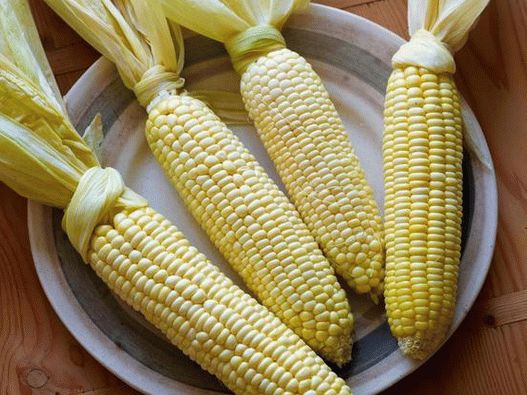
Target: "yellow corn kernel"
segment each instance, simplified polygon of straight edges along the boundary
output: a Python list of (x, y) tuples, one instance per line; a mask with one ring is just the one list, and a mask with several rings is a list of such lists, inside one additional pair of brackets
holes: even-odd
[[(130, 212), (124, 211), (116, 214), (111, 224), (98, 226), (95, 231), (88, 254), (90, 265), (108, 286), (168, 337), (170, 341), (205, 369), (219, 378), (236, 394), (280, 393), (293, 394), (300, 388), (322, 395), (325, 387), (335, 388), (339, 394), (351, 394), (350, 390), (308, 346), (276, 317), (254, 299), (237, 287), (188, 242), (180, 232), (152, 208), (142, 208)], [(129, 265), (129, 261), (139, 261), (137, 275), (130, 279), (122, 274), (120, 265)], [(118, 247), (132, 242), (131, 238), (137, 238), (133, 244), (141, 247), (128, 250), (126, 256)], [(160, 255), (167, 257), (159, 265), (155, 263)], [(128, 232), (132, 227), (137, 227), (136, 231)], [(108, 261), (108, 256), (114, 257), (113, 262)]]
[(462, 188), (462, 123), (459, 96), (451, 74), (436, 74), (427, 69), (409, 66), (405, 68), (395, 68), (389, 80), (385, 103), (384, 161), (385, 181), (385, 223), (386, 261), (385, 298), (388, 319), (392, 332), (396, 336), (403, 351), (416, 358), (424, 358), (444, 340), (454, 313), (457, 279), (461, 248)]
[[(216, 246), (261, 302), (287, 324), (316, 351), (326, 358), (339, 364), (349, 361), (351, 354), (351, 336), (353, 321), (345, 294), (338, 282), (332, 269), (294, 207), (239, 140), (212, 111), (200, 101), (189, 96), (171, 95), (159, 102), (150, 109), (146, 127), (146, 136), (152, 151), (191, 212)], [(318, 338), (306, 322), (321, 322), (319, 316), (312, 314), (312, 307), (317, 301), (336, 318), (331, 323), (340, 327), (341, 331), (336, 335), (321, 331)], [(302, 314), (310, 316), (308, 320), (297, 319)], [(315, 295), (311, 290), (318, 285), (320, 291)]]
[[(320, 79), (306, 60), (291, 50), (284, 48), (259, 57), (242, 75), (241, 91), (246, 107), (271, 158), (294, 204), (324, 253), (339, 275), (358, 293), (370, 293), (375, 301), (382, 292), (384, 257), (381, 219), (373, 194), (344, 128), (343, 124)], [(354, 269), (358, 267), (364, 269), (359, 276)], [(362, 273), (367, 273), (365, 282)]]

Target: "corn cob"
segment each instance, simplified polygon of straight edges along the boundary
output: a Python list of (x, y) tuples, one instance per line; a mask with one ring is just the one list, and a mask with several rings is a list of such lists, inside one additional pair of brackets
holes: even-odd
[(344, 128), (343, 124), (320, 79), (306, 60), (296, 53), (286, 48), (284, 39), (278, 30), (294, 10), (310, 2), (304, 0), (296, 1), (264, 1), (259, 3), (247, 1), (231, 2), (216, 0), (203, 3), (192, 0), (160, 0), (164, 5), (168, 17), (190, 29), (224, 43), (235, 68), (241, 75), (241, 93), (248, 112), (294, 204), (327, 258), (338, 273), (357, 293), (370, 293), (375, 302), (383, 290), (384, 264), (384, 250), (381, 219), (373, 194)]
[(375, 300), (382, 291), (382, 281), (384, 274), (382, 227), (380, 215), (370, 187), (345, 131), (343, 124), (320, 79), (305, 59), (286, 47), (262, 56), (247, 68), (241, 78), (241, 93), (251, 118), (293, 202), (334, 268), (357, 293), (370, 293)]
[[(449, 74), (438, 75), (428, 69), (409, 66), (403, 69), (395, 69), (389, 79), (385, 107), (384, 161), (385, 175), (385, 220), (387, 255), (385, 300), (389, 323), (395, 336), (400, 339), (402, 349), (411, 354), (425, 354), (436, 348), (448, 329), (454, 312), (458, 269), (460, 259), (462, 204), (462, 122), (459, 98), (455, 84)], [(421, 342), (431, 342), (427, 346)]]
[(112, 290), (165, 334), (169, 340), (206, 370), (221, 379), (229, 389), (238, 394), (351, 394), (350, 390), (304, 342), (255, 300), (238, 288), (189, 243), (178, 230), (161, 215), (150, 208), (142, 208), (132, 211), (124, 210), (115, 214), (112, 223), (98, 226), (93, 233), (88, 254), (90, 265)]
[(109, 287), (167, 335), (169, 339), (205, 369), (217, 375), (230, 389), (239, 394), (351, 394), (350, 390), (302, 340), (266, 309), (238, 288), (189, 243), (174, 226), (148, 206), (146, 201), (125, 187), (119, 173), (113, 169), (101, 169), (93, 153), (76, 132), (67, 117), (64, 106), (39, 42), (27, 3), (23, 0), (0, 0), (0, 90), (4, 99), (0, 106), (0, 180), (25, 196), (65, 210), (63, 226), (74, 247)]
[(340, 287), (329, 265), (295, 209), (239, 140), (212, 111), (200, 101), (188, 96), (170, 95), (159, 100), (150, 108), (146, 128), (146, 136), (152, 151), (189, 209), (220, 251), (264, 305), (276, 314), (322, 356), (340, 364), (347, 362), (351, 356), (350, 337), (353, 323), (345, 293)]
[[(383, 147), (385, 183), (385, 224), (387, 256), (386, 263), (385, 300), (389, 325), (403, 352), (417, 359), (423, 359), (439, 346), (445, 338), (451, 323), (455, 308), (458, 271), (461, 253), (463, 126), (459, 95), (453, 77), (455, 66), (452, 56), (434, 35), (424, 30), (417, 30), (411, 40), (393, 58), (394, 69), (388, 81), (384, 112), (385, 126)], [(427, 13), (437, 13), (424, 28), (444, 36), (434, 27), (445, 23), (442, 14), (444, 10), (433, 1), (409, 1), (409, 13), (417, 12), (424, 6), (428, 8)], [(459, 17), (459, 12), (470, 16), (465, 27), (467, 32), (487, 1), (465, 1), (469, 9), (458, 9), (451, 17)], [(424, 46), (433, 52), (431, 58), (423, 54)], [(461, 44), (447, 41), (450, 48), (459, 48)], [(415, 25), (425, 22), (411, 20)]]
[[(50, 5), (87, 40), (116, 64), (125, 84), (134, 90), (141, 104), (147, 108), (148, 116), (145, 131), (147, 140), (154, 154), (185, 203), (212, 241), (262, 303), (280, 318), (322, 356), (341, 365), (351, 359), (351, 336), (353, 320), (345, 293), (340, 286), (328, 261), (324, 256), (294, 207), (259, 165), (242, 143), (204, 103), (185, 94), (177, 94), (183, 82), (179, 76), (181, 64), (168, 57), (170, 52), (175, 59), (177, 50), (167, 51), (162, 63), (161, 49), (169, 48), (170, 32), (159, 5), (139, 0), (124, 4), (98, 1), (87, 4), (84, 0), (46, 0)], [(133, 54), (127, 55), (128, 42), (141, 41), (148, 50), (140, 56)], [(112, 32), (113, 40), (104, 40), (104, 35), (98, 36), (92, 26), (96, 26), (107, 35)], [(183, 44), (181, 35), (176, 28), (176, 46), (181, 53)], [(137, 32), (123, 38), (119, 31)], [(163, 40), (165, 45), (157, 47), (157, 40)], [(96, 14), (90, 12), (91, 6), (99, 10)], [(141, 65), (143, 57), (150, 60)], [(114, 21), (115, 15), (120, 15), (121, 19)], [(170, 63), (173, 71), (166, 70)], [(115, 54), (115, 48), (122, 49)]]

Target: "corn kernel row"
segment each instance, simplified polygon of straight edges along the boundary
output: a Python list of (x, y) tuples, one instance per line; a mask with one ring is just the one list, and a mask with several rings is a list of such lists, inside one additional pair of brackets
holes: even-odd
[(171, 95), (158, 102), (150, 109), (146, 129), (146, 136), (152, 151), (191, 212), (216, 246), (263, 304), (276, 314), (314, 349), (326, 358), (340, 364), (347, 362), (351, 356), (351, 335), (353, 320), (346, 297), (335, 276), (332, 269), (294, 207), (239, 140), (212, 111), (199, 100), (183, 95)]
[(208, 371), (218, 377), (236, 394), (352, 394), (349, 389), (302, 340), (255, 300), (238, 288), (187, 241), (182, 234), (161, 215), (149, 207), (130, 212), (124, 211), (115, 214), (111, 224), (98, 226), (93, 235), (89, 252), (89, 264), (112, 290), (136, 310), (140, 312), (169, 338), (171, 342)]
[(381, 217), (371, 189), (353, 149), (338, 113), (320, 79), (306, 60), (295, 52), (285, 48), (268, 53), (251, 64), (243, 74), (241, 82), (241, 93), (250, 116), (294, 204), (326, 256), (339, 274), (357, 293), (370, 293), (375, 301), (382, 292), (384, 272), (384, 248)]
[(388, 320), (393, 334), (397, 337), (404, 352), (417, 358), (423, 358), (436, 348), (444, 338), (449, 327), (455, 308), (457, 276), (460, 259), (462, 207), (462, 121), (459, 96), (451, 74), (437, 74), (427, 69), (409, 66), (405, 68), (395, 68), (389, 80), (385, 105), (385, 127), (384, 140), (386, 259), (385, 297)]

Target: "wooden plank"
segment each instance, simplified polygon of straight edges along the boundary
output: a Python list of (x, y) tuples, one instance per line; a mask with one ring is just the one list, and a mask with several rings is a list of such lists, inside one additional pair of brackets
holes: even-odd
[(59, 75), (56, 75), (56, 79), (59, 86), (62, 94), (65, 95), (73, 85), (82, 75), (82, 74), (86, 71), (81, 69), (81, 70), (74, 71)]
[(38, 28), (45, 48), (48, 49), (55, 49), (74, 44), (84, 42), (77, 33), (67, 25), (45, 4), (43, 0), (29, 0), (35, 21)]
[(499, 229), (494, 260), (489, 277), (490, 296), (494, 297), (527, 289), (527, 179), (525, 171), (525, 153), (527, 149), (527, 140), (525, 130), (527, 123), (527, 45), (527, 2), (520, 0), (499, 1), (495, 0), (490, 5), (488, 10), (484, 13), (465, 48), (457, 55), (458, 71), (458, 84), (474, 111), (484, 131), (494, 159), (498, 181), (499, 207)]
[(135, 395), (135, 394), (139, 395), (140, 393), (134, 390), (125, 384), (123, 382), (122, 384), (114, 386), (78, 393), (78, 395)]
[(410, 394), (425, 394), (430, 395), (455, 394), (459, 395), (466, 394), (524, 394), (527, 387), (527, 382), (524, 371), (527, 362), (526, 357), (525, 334), (527, 330), (527, 323), (520, 323), (496, 329), (486, 326), (479, 315), (470, 314), (460, 328), (441, 350), (421, 368), (382, 394), (385, 395)]
[(1, 205), (0, 210), (0, 264), (1, 269), (0, 282), (0, 394), (70, 394), (120, 384), (120, 381), (93, 359), (75, 340), (55, 315), (42, 290), (32, 263), (27, 230), (26, 200), (17, 195), (3, 184), (0, 184)]
[(87, 44), (83, 42), (47, 51), (47, 56), (54, 73), (59, 75), (75, 71), (83, 71), (89, 67), (96, 60), (100, 57), (100, 54)]
[(394, 32), (404, 38), (408, 40), (407, 23), (407, 0), (377, 0), (379, 1), (369, 2), (353, 7), (347, 7), (346, 10), (370, 20)]
[(494, 298), (488, 301), (485, 311), (486, 311), (486, 317), (487, 323), (495, 327), (499, 327), (505, 325), (527, 320), (527, 290), (513, 293)]

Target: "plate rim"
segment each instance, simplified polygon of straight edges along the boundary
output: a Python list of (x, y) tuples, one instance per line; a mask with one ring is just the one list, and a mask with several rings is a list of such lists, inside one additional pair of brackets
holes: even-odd
[[(149, 368), (115, 345), (88, 317), (68, 286), (56, 286), (56, 280), (63, 285), (65, 281), (64, 272), (57, 270), (58, 277), (53, 277), (50, 268), (60, 264), (52, 238), (43, 238), (42, 234), (50, 230), (52, 209), (28, 200), (28, 225), (30, 246), (36, 271), (45, 294), (58, 317), (75, 339), (82, 345), (84, 349), (106, 368), (130, 386), (142, 392), (159, 394), (170, 393), (209, 395), (221, 393), (198, 388), (164, 376)], [(485, 235), (489, 253), (478, 261), (479, 272), (474, 282), (476, 286), (471, 289), (469, 298), (463, 306), (460, 314), (457, 313), (445, 343), (463, 321), (481, 290), (490, 267), (496, 240), (498, 214), (497, 209), (497, 183), (493, 166), (486, 168), (479, 163), (480, 170), (485, 171), (485, 183), (488, 188), (485, 192), (484, 202), (488, 204), (488, 223), (484, 231), (477, 236)], [(384, 36), (383, 40), (400, 45), (406, 41), (393, 32), (369, 20), (355, 14), (328, 6), (317, 4), (312, 4), (309, 12), (296, 17), (302, 18), (308, 15), (313, 18), (322, 17), (339, 19), (360, 29), (365, 29), (378, 36)], [(99, 90), (112, 81), (101, 77), (116, 69), (109, 61), (101, 57), (80, 77), (65, 96), (67, 108), (73, 107), (82, 108), (79, 103), (88, 101), (85, 88), (97, 81), (101, 82)], [(419, 362), (409, 361), (404, 372), (390, 371), (380, 380), (353, 387), (355, 393), (376, 393), (389, 387), (404, 377), (410, 374), (430, 358), (435, 352), (426, 359)], [(468, 120), (482, 139), (484, 154), (492, 161), (485, 137), (472, 111), (463, 98), (463, 117)], [(84, 114), (81, 110), (71, 118), (73, 122)], [(137, 371), (146, 373), (150, 380), (144, 380), (145, 375), (138, 377)], [(477, 160), (470, 159), (471, 166), (478, 165)], [(348, 382), (354, 381), (352, 377)], [(167, 392), (168, 385), (171, 390)]]

